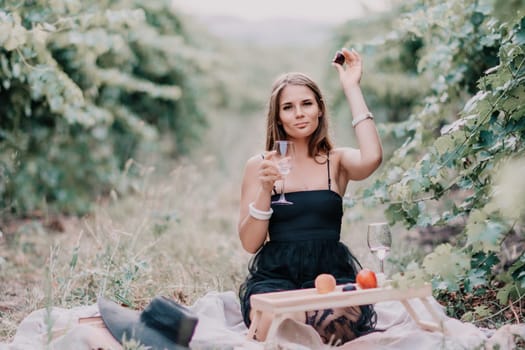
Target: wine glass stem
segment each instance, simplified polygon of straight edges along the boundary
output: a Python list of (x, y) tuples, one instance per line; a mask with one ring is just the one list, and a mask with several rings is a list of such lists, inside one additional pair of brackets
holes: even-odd
[(285, 194), (284, 196), (285, 188), (285, 176), (282, 176), (282, 185), (280, 199), (281, 201), (285, 201)]
[(384, 274), (384, 260), (382, 259), (380, 259), (380, 272)]
[(279, 199), (280, 201), (284, 201), (285, 200), (284, 195), (284, 182), (285, 176), (283, 176), (283, 181), (281, 189), (281, 196), (280, 194)]

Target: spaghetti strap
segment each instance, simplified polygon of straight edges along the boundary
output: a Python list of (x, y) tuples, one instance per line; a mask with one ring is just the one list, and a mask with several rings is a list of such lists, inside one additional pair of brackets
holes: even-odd
[(330, 168), (329, 153), (331, 152), (328, 152), (327, 155), (327, 164), (328, 180), (328, 190), (331, 190), (331, 183)]

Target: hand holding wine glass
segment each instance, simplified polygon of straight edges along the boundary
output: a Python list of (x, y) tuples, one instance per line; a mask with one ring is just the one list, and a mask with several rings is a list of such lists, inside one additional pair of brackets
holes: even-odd
[(384, 259), (386, 258), (390, 251), (392, 243), (391, 230), (386, 222), (381, 222), (379, 223), (371, 223), (368, 225), (367, 240), (368, 246), (371, 252), (376, 255), (380, 262), (380, 272), (384, 275)]
[(287, 200), (284, 193), (285, 176), (290, 172), (292, 168), (294, 155), (295, 151), (293, 141), (279, 140), (281, 141), (275, 141), (274, 146), (274, 151), (276, 151), (274, 158), (276, 162), (279, 172), (282, 176), (282, 185), (280, 197), (277, 201), (273, 201), (272, 204), (282, 204), (289, 205), (294, 203)]

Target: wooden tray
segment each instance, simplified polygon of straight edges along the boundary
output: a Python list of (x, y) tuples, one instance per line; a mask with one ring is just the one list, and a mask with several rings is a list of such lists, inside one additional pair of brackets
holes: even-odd
[[(318, 294), (315, 288), (259, 294), (251, 296), (251, 307), (255, 312), (247, 335), (248, 339), (254, 339), (255, 331), (263, 312), (270, 313), (274, 316), (266, 339), (273, 337), (278, 325), (288, 313), (361, 305), (372, 304), (383, 301), (400, 301), (411, 316), (421, 328), (431, 331), (443, 331), (443, 327), (439, 316), (430, 304), (428, 298), (432, 296), (432, 290), (430, 285), (425, 285), (421, 287), (409, 289), (395, 289), (390, 287), (384, 288), (362, 289), (352, 291), (342, 292), (342, 286), (337, 286), (333, 292), (322, 294)], [(410, 299), (420, 299), (433, 321), (422, 320), (410, 304)]]

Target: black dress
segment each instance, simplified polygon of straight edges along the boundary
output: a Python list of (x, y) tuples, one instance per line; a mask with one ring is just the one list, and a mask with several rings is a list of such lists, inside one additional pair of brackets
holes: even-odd
[[(343, 215), (343, 204), (341, 196), (330, 189), (330, 176), (328, 170), (328, 189), (323, 190), (303, 191), (286, 193), (287, 198), (294, 205), (272, 205), (273, 213), (269, 223), (269, 239), (252, 258), (249, 265), (249, 273), (244, 283), (240, 286), (239, 295), (245, 324), (249, 327), (250, 295), (255, 294), (314, 287), (314, 280), (320, 273), (330, 273), (336, 278), (337, 284), (343, 284), (355, 281), (356, 273), (361, 266), (345, 244), (340, 241), (341, 224)], [(371, 306), (361, 306), (363, 315), (357, 324), (352, 323), (351, 327), (357, 335), (367, 332), (372, 328), (375, 319), (375, 315)], [(278, 195), (273, 195), (272, 201), (277, 199)]]

